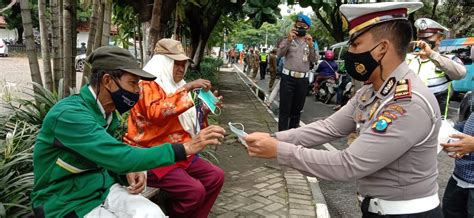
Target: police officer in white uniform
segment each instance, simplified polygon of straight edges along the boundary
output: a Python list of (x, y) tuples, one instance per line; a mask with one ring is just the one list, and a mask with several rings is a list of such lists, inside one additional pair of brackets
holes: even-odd
[[(437, 137), (441, 123), (441, 114), (434, 95), (408, 66), (405, 60), (413, 30), (408, 20), (408, 13), (418, 9), (424, 5), (420, 2), (387, 2), (368, 4), (348, 4), (340, 6), (340, 10), (349, 22), (350, 45), (344, 58), (347, 71), (354, 79), (361, 81), (365, 84), (347, 104), (327, 119), (314, 122), (303, 127), (270, 134), (266, 133), (251, 133), (245, 138), (250, 156), (266, 158), (277, 158), (279, 164), (292, 167), (307, 175), (312, 175), (325, 180), (342, 181), (357, 180), (358, 199), (360, 203), (363, 217), (442, 217), (438, 194), (437, 175)], [(310, 149), (305, 147), (323, 144), (346, 136), (355, 131), (360, 134), (347, 149), (335, 151), (329, 151)]]
[(466, 73), (466, 69), (461, 60), (453, 55), (442, 55), (436, 51), (438, 51), (441, 41), (449, 30), (437, 22), (427, 18), (421, 18), (415, 21), (415, 26), (417, 30), (417, 37), (418, 39), (414, 53), (407, 55), (407, 62), (410, 68), (416, 73), (435, 95), (438, 101), (441, 112), (446, 118), (448, 110), (451, 80), (458, 80), (463, 79)]

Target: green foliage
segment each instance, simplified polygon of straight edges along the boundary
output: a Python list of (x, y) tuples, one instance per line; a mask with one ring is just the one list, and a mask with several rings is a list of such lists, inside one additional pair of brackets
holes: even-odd
[[(62, 93), (62, 81), (61, 79), (58, 92), (51, 92), (37, 84), (33, 85), (39, 88), (39, 93), (33, 94), (33, 87), (28, 87), (20, 91), (8, 85), (4, 85), (1, 91), (0, 124), (2, 127), (0, 130), (0, 217), (22, 217), (31, 215), (31, 203), (29, 199), (33, 184), (33, 174), (32, 153), (34, 144), (44, 118), (49, 109), (58, 101), (63, 98)], [(70, 93), (74, 93), (73, 89)]]
[(280, 0), (249, 0), (243, 5), (243, 10), (252, 21), (252, 25), (256, 28), (258, 28), (265, 22), (272, 23), (276, 23), (279, 18), (281, 18), (280, 11), (278, 7)]
[(113, 24), (117, 26), (118, 34), (113, 37), (114, 45), (127, 49), (134, 44), (129, 42), (129, 39), (134, 38), (135, 34), (138, 23), (138, 15), (131, 6), (122, 6), (118, 4), (114, 3), (113, 6), (113, 11), (112, 20)]
[(216, 84), (217, 82), (217, 74), (219, 70), (219, 67), (223, 65), (223, 60), (210, 57), (204, 57), (201, 62), (199, 70), (188, 70), (185, 76), (185, 80), (188, 81), (192, 81), (200, 78), (209, 80), (212, 84)]

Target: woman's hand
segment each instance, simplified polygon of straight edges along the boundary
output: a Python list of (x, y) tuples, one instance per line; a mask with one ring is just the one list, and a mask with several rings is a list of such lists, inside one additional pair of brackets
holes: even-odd
[(187, 83), (183, 86), (187, 91), (192, 91), (192, 90), (201, 88), (207, 91), (208, 90), (212, 87), (210, 80), (198, 79)]

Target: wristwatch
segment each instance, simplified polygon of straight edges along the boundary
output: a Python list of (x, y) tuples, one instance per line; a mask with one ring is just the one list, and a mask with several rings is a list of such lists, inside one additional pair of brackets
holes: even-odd
[(270, 133), (270, 137), (275, 138), (276, 138), (276, 134), (274, 133)]

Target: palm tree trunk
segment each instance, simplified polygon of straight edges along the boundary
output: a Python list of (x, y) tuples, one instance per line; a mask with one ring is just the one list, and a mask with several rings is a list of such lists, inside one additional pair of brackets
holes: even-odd
[(69, 27), (71, 30), (71, 45), (72, 53), (70, 70), (71, 74), (71, 87), (75, 89), (77, 80), (76, 74), (77, 74), (75, 66), (75, 58), (77, 55), (77, 18), (76, 20), (77, 14), (77, 0), (71, 0), (70, 3), (71, 22), (71, 26)]
[(150, 30), (148, 34), (147, 58), (147, 60), (151, 58), (153, 54), (154, 48), (159, 38), (160, 28), (160, 19), (162, 3), (162, 0), (154, 0), (151, 23)]
[[(88, 39), (87, 46), (86, 56), (88, 56), (92, 51), (94, 47), (94, 43), (96, 32), (97, 27), (98, 25), (98, 21), (100, 14), (100, 0), (93, 0), (92, 9), (92, 16), (90, 22)], [(85, 63), (82, 81), (82, 85), (84, 85), (87, 83), (87, 79), (89, 79), (91, 75), (91, 69), (89, 65)]]
[(96, 33), (94, 39), (94, 50), (97, 48), (102, 46), (102, 34), (104, 25), (105, 7), (104, 0), (99, 0), (100, 11), (98, 23)]
[(102, 40), (101, 44), (104, 46), (109, 44), (110, 33), (111, 27), (112, 7), (112, 0), (105, 0), (104, 3), (105, 8), (104, 9), (104, 18), (102, 33)]
[[(37, 57), (36, 50), (33, 33), (33, 27), (31, 15), (31, 11), (28, 0), (21, 0), (20, 2), (21, 14), (24, 31), (26, 42), (26, 47), (28, 59), (29, 60), (30, 72), (32, 81), (42, 86), (43, 86), (39, 65)], [(33, 86), (35, 92), (38, 93), (39, 91), (37, 87)]]
[(49, 45), (49, 41), (47, 21), (45, 14), (46, 10), (46, 0), (39, 0), (38, 9), (40, 29), (41, 39), (41, 49), (43, 64), (43, 70), (45, 81), (45, 86), (49, 91), (53, 90), (53, 77), (51, 69), (51, 61)]
[(64, 39), (63, 48), (64, 80), (64, 96), (68, 96), (70, 93), (70, 88), (72, 88), (72, 74), (71, 70), (73, 65), (73, 57), (74, 59), (72, 45), (73, 45), (72, 38), (72, 31), (71, 27), (73, 18), (71, 9), (73, 0), (64, 0), (63, 5), (64, 9), (63, 10), (63, 31)]
[(60, 20), (59, 15), (59, 9), (58, 0), (50, 0), (51, 9), (52, 29), (52, 51), (51, 49), (53, 60), (53, 90), (58, 91), (59, 81), (62, 76), (62, 72), (61, 65), (62, 67), (61, 51), (60, 32), (62, 31), (59, 27)]

